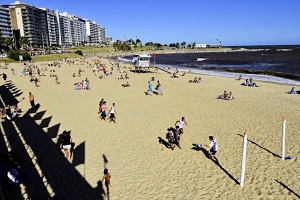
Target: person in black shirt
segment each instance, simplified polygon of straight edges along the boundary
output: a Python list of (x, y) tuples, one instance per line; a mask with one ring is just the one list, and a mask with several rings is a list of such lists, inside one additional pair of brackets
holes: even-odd
[(61, 148), (63, 148), (65, 153), (65, 155), (70, 161), (71, 157), (71, 144), (72, 140), (70, 135), (66, 132), (68, 131), (64, 131), (63, 134), (61, 141)]

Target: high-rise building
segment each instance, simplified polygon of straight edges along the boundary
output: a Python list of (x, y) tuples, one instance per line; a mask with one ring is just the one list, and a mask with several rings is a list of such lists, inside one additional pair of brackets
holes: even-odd
[(74, 31), (74, 24), (72, 19), (70, 15), (66, 12), (59, 14), (59, 20), (60, 24), (59, 24), (61, 32), (60, 39), (61, 37), (61, 44), (59, 45), (64, 45), (69, 46), (73, 45)]
[(41, 9), (46, 11), (47, 15), (47, 24), (48, 36), (49, 40), (47, 42), (47, 47), (52, 46), (59, 45), (59, 41), (58, 39), (59, 35), (58, 26), (59, 28), (58, 23), (56, 13), (55, 11), (44, 8), (41, 8)]
[(2, 7), (4, 6), (0, 5), (0, 34), (4, 37), (11, 37), (13, 36), (12, 32), (12, 28), (11, 25), (9, 9), (6, 7)]
[(104, 28), (101, 26), (92, 21), (88, 20), (86, 20), (86, 24), (87, 42), (89, 44), (96, 44), (105, 43), (105, 28)]
[(25, 4), (18, 1), (14, 1), (16, 2), (9, 5), (12, 27), (12, 28), (16, 34), (16, 41), (21, 36), (28, 38), (29, 45), (33, 47), (44, 47), (48, 44), (49, 38), (48, 30), (47, 15), (47, 11), (31, 6)]
[(0, 6), (0, 30), (3, 36), (13, 36), (14, 41), (19, 41), (19, 37), (25, 37), (28, 39), (30, 47), (48, 47), (56, 45), (62, 46), (60, 45), (68, 46), (84, 44), (88, 43), (91, 44), (105, 43), (105, 29), (94, 22), (71, 15), (66, 12), (59, 13), (58, 10), (54, 11), (46, 8), (37, 8), (18, 1), (16, 1), (9, 5)]

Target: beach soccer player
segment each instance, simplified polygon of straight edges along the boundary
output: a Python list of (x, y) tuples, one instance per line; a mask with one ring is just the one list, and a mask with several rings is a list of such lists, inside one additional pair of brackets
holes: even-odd
[(210, 144), (202, 144), (205, 146), (210, 148), (209, 153), (210, 154), (210, 158), (216, 161), (218, 161), (216, 157), (215, 156), (218, 150), (218, 144), (216, 138), (212, 137), (214, 136), (209, 136)]
[(187, 123), (184, 116), (183, 118), (182, 116), (181, 120), (177, 120), (175, 123), (175, 127), (176, 127), (178, 122), (179, 129), (183, 135), (183, 126), (186, 125), (187, 127)]

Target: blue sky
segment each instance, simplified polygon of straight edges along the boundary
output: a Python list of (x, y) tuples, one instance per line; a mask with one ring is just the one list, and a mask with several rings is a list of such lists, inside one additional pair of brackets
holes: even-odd
[[(107, 1), (95, 0), (76, 1), (64, 0), (51, 0), (47, 1), (35, 0), (23, 0), (24, 3), (38, 7), (45, 7), (51, 9), (59, 9), (60, 12), (66, 11), (71, 14), (94, 21), (106, 28), (106, 36), (115, 39), (125, 40), (125, 34), (134, 40), (136, 35), (143, 43), (150, 42), (154, 42), (165, 44), (186, 42), (188, 44), (192, 42), (209, 44), (221, 41), (224, 46), (235, 45), (283, 45), (300, 44), (300, 0), (191, 0), (176, 0), (172, 1), (168, 0), (150, 0), (146, 1), (134, 0), (111, 0)], [(7, 0), (1, 0), (1, 4), (8, 4), (14, 2)]]

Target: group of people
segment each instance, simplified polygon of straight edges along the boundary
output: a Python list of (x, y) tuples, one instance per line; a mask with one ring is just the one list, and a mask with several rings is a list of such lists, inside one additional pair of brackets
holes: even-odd
[(227, 91), (223, 91), (225, 92), (221, 95), (218, 95), (217, 99), (230, 100), (234, 100), (235, 98), (233, 96), (232, 92), (230, 92), (228, 93)]
[(187, 125), (187, 121), (186, 123), (185, 117), (182, 117), (181, 120), (177, 120), (175, 123), (175, 128), (171, 127), (167, 129), (166, 139), (168, 140), (168, 148), (172, 149), (173, 151), (176, 146), (181, 149), (180, 140), (181, 137), (184, 132), (183, 129), (184, 125), (188, 126)]
[(250, 78), (245, 80), (245, 83), (243, 83), (240, 85), (251, 87), (258, 87), (256, 83), (252, 81), (254, 80), (250, 77)]
[[(155, 88), (156, 91), (155, 92), (156, 95), (163, 95), (161, 88), (161, 85), (158, 79), (157, 84)], [(153, 92), (154, 94), (152, 86), (151, 81), (148, 81), (148, 90), (146, 91), (146, 95), (148, 95), (152, 96)]]
[(196, 76), (193, 80), (189, 80), (189, 83), (201, 83), (201, 77), (197, 78)]
[[(106, 101), (102, 98), (99, 103), (99, 107), (98, 114), (100, 114), (99, 119), (100, 117), (100, 121), (102, 120), (106, 121), (107, 113), (106, 114), (107, 109), (106, 105)], [(111, 107), (108, 111), (109, 115), (108, 118), (109, 122), (113, 122), (116, 123), (116, 116), (117, 112), (115, 108), (115, 103), (113, 103)]]
[(17, 105), (13, 106), (7, 105), (3, 107), (0, 107), (0, 118), (6, 120), (6, 121), (10, 121), (14, 118), (17, 117), (18, 113), (19, 110)]
[(74, 83), (75, 89), (76, 90), (89, 90), (91, 89), (90, 85), (90, 81), (86, 78), (87, 79), (80, 81), (82, 82)]

